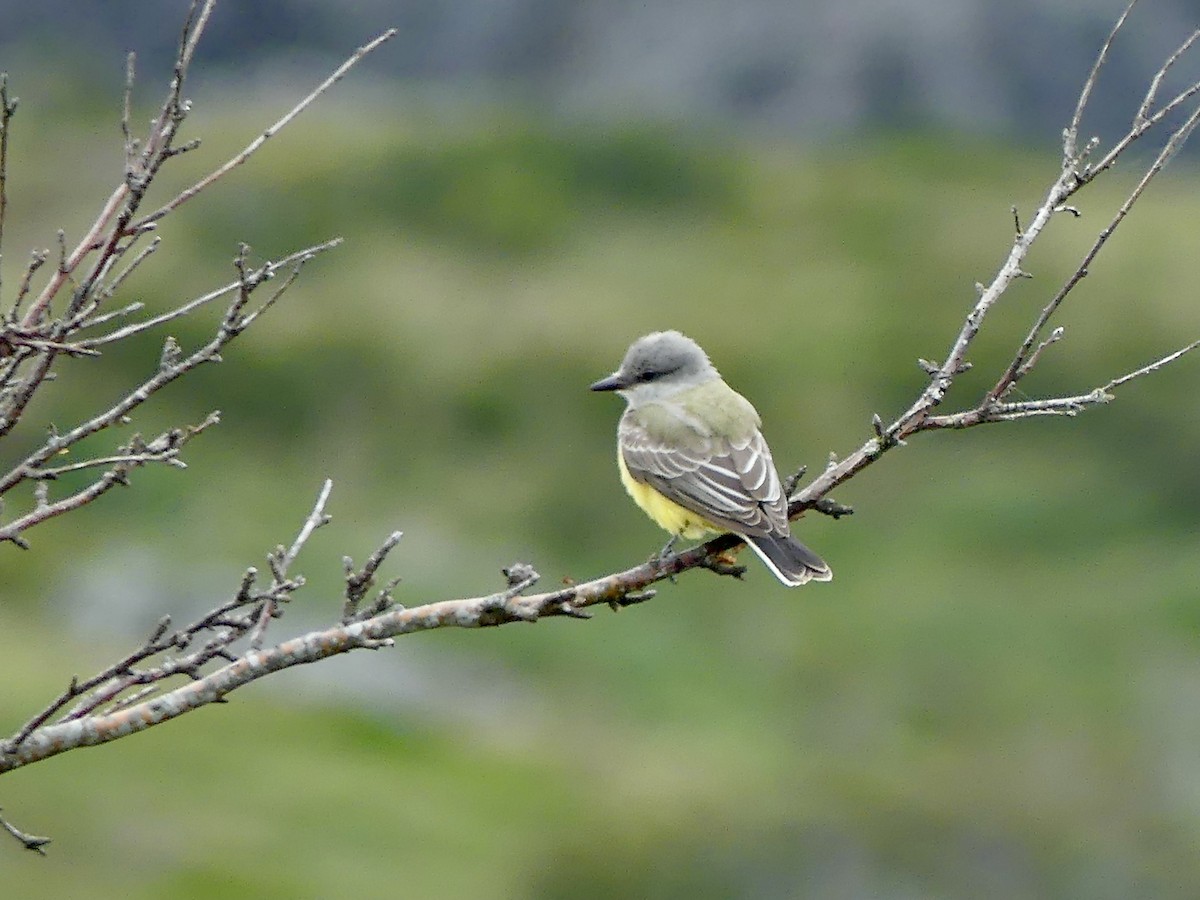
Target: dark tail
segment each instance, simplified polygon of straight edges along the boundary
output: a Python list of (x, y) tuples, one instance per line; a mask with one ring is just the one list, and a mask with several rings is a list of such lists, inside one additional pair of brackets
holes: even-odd
[(833, 578), (831, 569), (823, 560), (805, 546), (788, 535), (743, 536), (768, 567), (782, 583), (790, 587), (801, 585), (809, 581), (829, 581)]

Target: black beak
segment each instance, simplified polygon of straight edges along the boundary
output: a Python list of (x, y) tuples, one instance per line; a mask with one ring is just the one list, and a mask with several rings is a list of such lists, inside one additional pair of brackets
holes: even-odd
[(595, 391), (612, 391), (621, 389), (628, 386), (626, 381), (621, 377), (619, 373), (615, 373), (590, 385), (590, 390)]

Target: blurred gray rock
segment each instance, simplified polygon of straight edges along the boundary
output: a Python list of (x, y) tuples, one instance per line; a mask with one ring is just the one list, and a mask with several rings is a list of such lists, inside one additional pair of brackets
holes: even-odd
[[(439, 91), (438, 96), (492, 94), (542, 112), (573, 117), (658, 118), (701, 124), (736, 122), (785, 133), (817, 136), (842, 129), (935, 126), (1024, 135), (1058, 134), (1102, 39), (1123, 7), (1123, 0), (678, 0), (361, 0), (353, 4), (292, 0), (219, 3), (200, 57), (203, 71), (255, 76), (256, 70), (325, 64), (392, 24), (401, 28), (397, 41), (370, 64), (371, 70)], [(0, 1), (0, 60), (54, 61), (116, 74), (125, 49), (138, 49), (144, 70), (170, 58), (184, 3), (108, 3), (95, 0)], [(1147, 80), (1164, 57), (1200, 22), (1198, 0), (1162, 0), (1136, 8), (1113, 58), (1091, 129), (1103, 132), (1128, 119)], [(1198, 65), (1179, 72), (1196, 78)]]

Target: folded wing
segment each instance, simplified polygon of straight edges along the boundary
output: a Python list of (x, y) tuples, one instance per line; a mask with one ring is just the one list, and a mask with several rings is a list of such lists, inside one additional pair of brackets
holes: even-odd
[(789, 535), (786, 499), (767, 444), (757, 428), (745, 436), (732, 439), (690, 431), (682, 441), (676, 433), (671, 440), (655, 439), (635, 416), (625, 415), (619, 427), (619, 442), (624, 461), (632, 477), (651, 486), (679, 505), (702, 516), (723, 529), (746, 535)]

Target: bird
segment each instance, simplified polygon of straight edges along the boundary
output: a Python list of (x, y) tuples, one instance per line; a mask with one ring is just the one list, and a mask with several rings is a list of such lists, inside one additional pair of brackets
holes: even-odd
[(617, 463), (623, 486), (639, 507), (672, 537), (660, 555), (665, 555), (679, 538), (693, 540), (728, 531), (744, 539), (781, 583), (790, 587), (833, 578), (827, 563), (791, 535), (786, 495), (761, 430), (761, 419), (753, 404), (727, 385), (700, 345), (677, 330), (646, 334), (631, 343), (618, 370), (590, 385), (591, 391), (615, 391), (628, 404), (619, 422)]

